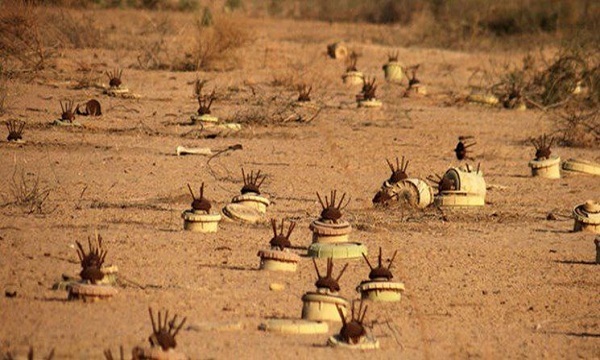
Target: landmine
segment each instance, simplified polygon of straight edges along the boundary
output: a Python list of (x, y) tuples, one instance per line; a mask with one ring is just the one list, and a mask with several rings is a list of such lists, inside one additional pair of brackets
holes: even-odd
[(392, 52), (388, 54), (388, 63), (387, 63), (381, 67), (384, 72), (385, 81), (397, 83), (401, 82), (404, 76), (403, 66), (399, 63), (398, 58), (399, 54), (397, 50), (396, 52)]
[(259, 269), (263, 270), (280, 271), (296, 271), (298, 262), (300, 261), (300, 257), (296, 254), (289, 251), (291, 245), (289, 238), (297, 223), (291, 221), (286, 235), (284, 235), (284, 220), (282, 220), (279, 233), (278, 234), (276, 220), (272, 218), (271, 223), (273, 231), (273, 237), (270, 241), (271, 248), (268, 250), (260, 250), (257, 255), (261, 258)]
[(327, 52), (330, 57), (334, 59), (343, 59), (347, 57), (348, 55), (348, 51), (346, 45), (342, 42), (336, 42), (331, 44), (327, 45)]
[(362, 72), (358, 71), (347, 71), (342, 77), (344, 84), (349, 85), (363, 85), (364, 81), (364, 76)]
[(361, 295), (361, 299), (366, 299), (376, 301), (400, 301), (401, 295), (405, 288), (403, 283), (390, 281), (393, 277), (390, 269), (397, 254), (396, 250), (391, 259), (387, 268), (383, 267), (382, 262), (382, 251), (380, 246), (379, 250), (378, 261), (378, 266), (374, 268), (371, 265), (366, 255), (363, 256), (368, 265), (371, 270), (369, 274), (369, 280), (363, 281), (361, 283), (356, 289)]
[(490, 92), (480, 89), (473, 89), (467, 97), (467, 101), (485, 105), (494, 106), (499, 105), (499, 100), (497, 96)]
[(163, 317), (158, 311), (158, 321), (156, 324), (151, 307), (149, 311), (152, 324), (153, 334), (149, 337), (150, 347), (134, 347), (133, 354), (134, 359), (149, 360), (185, 360), (189, 358), (175, 349), (177, 344), (175, 338), (178, 333), (186, 322), (187, 318), (183, 318), (183, 320), (177, 325), (177, 314), (170, 320), (168, 311), (165, 312)]
[(386, 180), (381, 187), (378, 194), (381, 198), (373, 198), (374, 203), (382, 202), (384, 203), (393, 200), (399, 201), (403, 200), (411, 206), (417, 208), (423, 209), (433, 203), (434, 199), (433, 189), (428, 183), (420, 179), (414, 178), (408, 178), (395, 183)]
[(377, 85), (375, 84), (376, 78), (374, 77), (370, 79), (365, 78), (361, 93), (356, 96), (357, 101), (358, 103), (358, 107), (367, 108), (378, 108), (382, 106), (382, 102), (376, 98), (376, 93)]
[(235, 123), (220, 123), (219, 118), (211, 114), (211, 107), (213, 103), (217, 98), (215, 90), (214, 90), (209, 94), (202, 94), (202, 90), (204, 86), (205, 82), (198, 80), (195, 83), (195, 87), (194, 91), (199, 106), (196, 113), (192, 114), (190, 118), (192, 125), (200, 124), (204, 130), (217, 131), (228, 131), (233, 132), (241, 130), (241, 124)]
[(600, 234), (600, 204), (592, 200), (588, 200), (583, 204), (577, 206), (573, 209), (574, 225), (574, 231), (586, 231), (598, 234)]
[(232, 220), (246, 222), (254, 224), (262, 221), (270, 202), (266, 197), (262, 196), (260, 191), (260, 187), (266, 178), (266, 176), (261, 176), (260, 169), (255, 176), (252, 170), (250, 174), (246, 174), (242, 167), (242, 173), (244, 184), (241, 190), (241, 194), (234, 197), (231, 203), (225, 206), (222, 210), (223, 214), (228, 218)]
[(340, 286), (338, 282), (344, 272), (347, 268), (348, 264), (346, 264), (336, 279), (332, 277), (333, 266), (333, 261), (331, 258), (327, 259), (327, 271), (325, 276), (321, 276), (315, 259), (313, 258), (314, 267), (317, 273), (318, 279), (314, 284), (317, 288), (316, 292), (307, 292), (302, 297), (303, 304), (302, 313), (302, 319), (314, 321), (340, 321), (338, 307), (345, 315), (348, 304), (348, 301), (339, 295)]
[(421, 64), (418, 64), (407, 69), (411, 74), (409, 79), (409, 83), (404, 96), (411, 96), (412, 94), (424, 96), (428, 94), (426, 86), (421, 83), (419, 79), (417, 79), (416, 74)]
[(404, 201), (413, 207), (420, 208), (424, 208), (430, 205), (433, 201), (433, 190), (426, 182), (420, 179), (410, 178), (407, 173), (407, 169), (410, 162), (403, 155), (401, 163), (397, 156), (396, 158), (396, 166), (390, 161), (386, 159), (387, 164), (391, 171), (389, 179), (385, 180), (377, 193), (371, 201), (375, 204), (381, 204), (385, 205), (392, 201)]
[(338, 334), (330, 337), (327, 342), (328, 345), (334, 347), (338, 347), (356, 350), (364, 350), (379, 349), (379, 341), (370, 334), (368, 334), (365, 326), (363, 325), (368, 306), (365, 306), (363, 311), (363, 300), (360, 300), (360, 303), (358, 313), (355, 313), (355, 301), (352, 302), (351, 315), (351, 320), (346, 320), (346, 314), (338, 307), (338, 314), (343, 324)]
[(103, 271), (103, 265), (107, 252), (102, 246), (102, 237), (97, 233), (94, 245), (89, 238), (88, 243), (89, 251), (86, 253), (82, 245), (77, 241), (77, 252), (82, 268), (80, 273), (81, 281), (69, 284), (68, 289), (69, 293), (68, 300), (82, 300), (85, 302), (92, 302), (103, 299), (109, 298), (117, 294), (117, 289), (107, 283), (109, 279), (105, 279), (106, 275)]
[(188, 188), (193, 200), (191, 204), (192, 209), (186, 210), (181, 214), (184, 221), (184, 230), (203, 233), (214, 233), (218, 231), (218, 224), (221, 219), (221, 214), (211, 214), (210, 210), (212, 206), (209, 200), (204, 197), (204, 183), (201, 184), (200, 191), (200, 195), (197, 199), (188, 183)]
[(359, 85), (364, 85), (364, 76), (362, 72), (358, 71), (357, 66), (358, 55), (353, 51), (349, 56), (347, 63), (346, 73), (342, 77), (344, 84), (352, 86)]
[(315, 321), (300, 319), (269, 319), (259, 325), (259, 330), (274, 332), (292, 334), (321, 334), (329, 332), (329, 325), (325, 322)]
[(552, 179), (556, 179), (560, 178), (560, 157), (551, 155), (551, 149), (550, 149), (554, 142), (554, 138), (547, 139), (546, 135), (543, 135), (538, 138), (529, 140), (536, 148), (535, 158), (529, 162), (529, 167), (531, 168), (532, 176)]
[(582, 173), (594, 175), (600, 175), (600, 163), (593, 162), (588, 160), (576, 159), (571, 158), (562, 163), (562, 169), (572, 172)]
[(8, 132), (7, 139), (8, 143), (15, 144), (24, 144), (25, 142), (22, 137), (22, 134), (25, 126), (25, 122), (17, 120), (7, 120), (6, 125)]
[(455, 167), (447, 170), (443, 177), (440, 178), (438, 185), (438, 193), (434, 199), (435, 206), (481, 206), (485, 205), (486, 186), (485, 181), (479, 167), (475, 170), (471, 169), (469, 165), (465, 167)]
[(348, 204), (350, 200), (345, 203), (344, 202), (346, 196), (345, 192), (336, 205), (337, 190), (331, 190), (330, 197), (324, 196), (324, 202), (319, 193), (317, 193), (317, 197), (322, 207), (322, 209), (319, 219), (313, 220), (308, 228), (313, 232), (312, 243), (308, 249), (308, 256), (320, 258), (357, 258), (367, 252), (367, 248), (362, 244), (349, 241), (349, 235), (352, 230), (352, 226), (346, 221), (342, 219), (342, 211)]

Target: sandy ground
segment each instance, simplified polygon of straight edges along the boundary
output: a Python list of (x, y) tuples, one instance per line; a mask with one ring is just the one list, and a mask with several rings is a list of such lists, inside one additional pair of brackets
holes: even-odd
[[(147, 307), (167, 309), (187, 317), (188, 326), (178, 335), (178, 349), (193, 359), (222, 358), (341, 358), (374, 356), (378, 358), (600, 358), (600, 268), (594, 265), (593, 234), (572, 232), (571, 208), (600, 194), (598, 177), (566, 175), (558, 181), (532, 178), (527, 164), (535, 152), (526, 139), (553, 130), (553, 123), (538, 110), (510, 111), (453, 101), (467, 94), (472, 72), (485, 66), (521, 57), (521, 53), (465, 53), (422, 48), (398, 49), (404, 64), (422, 63), (421, 79), (431, 94), (426, 97), (401, 98), (403, 87), (384, 83), (381, 68), (391, 48), (371, 41), (383, 28), (291, 21), (248, 21), (255, 37), (235, 70), (199, 74), (221, 93), (212, 113), (231, 122), (250, 104), (293, 102), (294, 91), (273, 85), (274, 80), (290, 75), (315, 85), (313, 98), (324, 109), (313, 122), (245, 126), (240, 133), (204, 140), (195, 127), (184, 125), (197, 107), (190, 84), (196, 73), (136, 70), (136, 52), (122, 49), (66, 50), (58, 60), (56, 79), (14, 84), (19, 96), (11, 99), (11, 114), (2, 117), (26, 120), (25, 145), (0, 144), (2, 193), (10, 201), (10, 180), (16, 170), (36, 175), (51, 192), (42, 215), (27, 215), (15, 205), (0, 210), (0, 283), (3, 289), (17, 290), (16, 298), (0, 297), (0, 351), (24, 352), (31, 345), (39, 356), (55, 348), (57, 359), (102, 359), (103, 349), (145, 345), (151, 330)], [(367, 244), (372, 258), (381, 245), (387, 258), (398, 249), (393, 273), (407, 288), (400, 303), (370, 303), (367, 319), (382, 348), (371, 353), (326, 348), (327, 337), (339, 331), (339, 324), (330, 325), (330, 335), (281, 335), (257, 330), (266, 318), (299, 318), (302, 293), (313, 289), (316, 278), (311, 260), (303, 258), (296, 273), (285, 274), (258, 271), (257, 251), (267, 247), (271, 234), (269, 226), (222, 222), (216, 235), (183, 232), (180, 214), (191, 204), (186, 184), (198, 187), (202, 181), (216, 211), (226, 204), (242, 188), (241, 169), (263, 171), (268, 177), (261, 190), (273, 201), (268, 217), (293, 219), (299, 223), (290, 241), (303, 248), (312, 241), (308, 225), (321, 212), (315, 193), (337, 189), (353, 197), (343, 216), (355, 226), (350, 239)], [(424, 178), (458, 164), (452, 151), (460, 134), (475, 136), (474, 163), (480, 162), (489, 188), (485, 208), (453, 210), (374, 209), (370, 200), (389, 174), (385, 159), (403, 155), (410, 159), (409, 176)], [(67, 301), (67, 292), (50, 290), (63, 273), (76, 275), (79, 270), (74, 244), (93, 235), (97, 228), (108, 250), (107, 262), (118, 266), (123, 283), (114, 299), (91, 304)], [(378, 78), (381, 110), (357, 109), (354, 100), (357, 90), (342, 85), (343, 64), (325, 57), (326, 43), (342, 37), (362, 52), (359, 69)], [(120, 65), (125, 68), (123, 81), (141, 100), (109, 98), (96, 88), (72, 90), (78, 62), (100, 63), (98, 72)], [(60, 115), (58, 101), (66, 98), (82, 102), (93, 96), (101, 101), (105, 114), (99, 118), (77, 117), (83, 128), (55, 127), (48, 125)], [(363, 259), (348, 260), (349, 267), (340, 282), (343, 297), (356, 298), (355, 286), (369, 274)], [(208, 166), (205, 156), (175, 157), (176, 145), (222, 148), (241, 143), (244, 149), (214, 157)], [(554, 154), (600, 161), (598, 150), (554, 147)], [(206, 324), (240, 322), (243, 330), (203, 331)], [(272, 282), (286, 284), (284, 291), (269, 291)], [(545, 220), (550, 211), (558, 215), (558, 221)], [(336, 270), (346, 262), (336, 261)]]

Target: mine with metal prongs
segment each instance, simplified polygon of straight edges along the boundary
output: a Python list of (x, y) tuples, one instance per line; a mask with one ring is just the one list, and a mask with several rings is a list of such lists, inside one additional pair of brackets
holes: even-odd
[(397, 183), (400, 181), (408, 178), (406, 171), (410, 161), (405, 161), (405, 157), (402, 155), (402, 162), (399, 161), (398, 157), (396, 157), (396, 168), (387, 158), (386, 161), (391, 171), (391, 175), (388, 181), (393, 184)]
[(104, 350), (104, 355), (106, 360), (125, 360), (123, 346), (120, 346), (119, 351), (120, 357), (118, 358), (114, 357), (111, 350), (109, 349)]
[(347, 59), (347, 63), (346, 70), (348, 72), (354, 72), (358, 71), (357, 68), (358, 53), (357, 55), (353, 50)]
[(376, 95), (377, 85), (375, 84), (376, 80), (375, 76), (369, 79), (369, 77), (365, 78), (361, 94), (358, 96), (360, 97), (364, 100), (372, 100), (376, 99)]
[(418, 70), (420, 66), (420, 64), (416, 64), (418, 65), (413, 66), (407, 70), (411, 73), (409, 80), (409, 83), (408, 88), (410, 89), (420, 84), (420, 80), (417, 79), (416, 75)]
[(213, 103), (216, 99), (216, 93), (214, 89), (210, 94), (202, 95), (201, 93), (201, 89), (197, 95), (197, 99), (199, 106), (198, 110), (197, 111), (198, 115), (207, 115), (211, 114), (211, 107)]
[(8, 141), (17, 141), (22, 140), (22, 133), (25, 126), (25, 122), (20, 121), (16, 120), (10, 120), (6, 122), (6, 126), (9, 132), (7, 138)]
[(470, 136), (459, 136), (459, 142), (458, 142), (454, 151), (458, 160), (469, 159), (468, 154), (470, 151), (467, 149), (477, 144), (476, 142), (467, 143), (467, 139), (468, 140), (473, 138)]
[(108, 251), (102, 248), (102, 237), (98, 234), (96, 237), (96, 241), (94, 244), (88, 237), (88, 246), (89, 250), (87, 254), (80, 242), (76, 241), (77, 247), (77, 252), (82, 269), (80, 273), (80, 277), (84, 281), (96, 284), (104, 278), (104, 274), (101, 269)]
[(342, 276), (347, 268), (349, 264), (345, 264), (338, 276), (335, 279), (332, 275), (333, 269), (333, 262), (332, 258), (327, 258), (327, 271), (325, 276), (321, 276), (315, 259), (313, 257), (313, 262), (318, 278), (318, 279), (315, 283), (316, 289), (325, 289), (332, 293), (336, 293), (340, 291), (339, 281)]
[(457, 190), (455, 181), (452, 179), (435, 174), (435, 176), (433, 175), (428, 176), (426, 179), (435, 184), (437, 184), (438, 194), (440, 194), (445, 191), (452, 191)]
[(346, 196), (346, 193), (343, 194), (338, 204), (336, 205), (337, 190), (332, 190), (330, 194), (330, 199), (325, 195), (325, 201), (323, 201), (319, 193), (316, 193), (319, 201), (322, 207), (322, 210), (320, 216), (320, 220), (326, 221), (337, 222), (342, 216), (342, 210), (350, 203), (350, 197), (344, 205), (344, 200)]
[(188, 318), (184, 318), (177, 326), (177, 314), (171, 319), (169, 319), (169, 312), (166, 310), (163, 318), (160, 311), (157, 312), (158, 316), (158, 323), (155, 323), (152, 308), (149, 308), (149, 312), (152, 325), (153, 333), (148, 339), (152, 347), (161, 347), (163, 351), (175, 348), (177, 344), (175, 338), (179, 331), (180, 331)]
[[(11, 352), (7, 352), (2, 358), (2, 359), (7, 360), (11, 360), (22, 359), (22, 357), (13, 355)], [(30, 347), (27, 356), (27, 360), (34, 360), (34, 351), (33, 347)], [(53, 348), (46, 358), (43, 359), (46, 360), (51, 360), (54, 358), (54, 354), (55, 350)]]
[(359, 305), (358, 312), (355, 311), (355, 301), (352, 301), (351, 312), (351, 317), (350, 321), (347, 320), (342, 309), (339, 305), (336, 305), (339, 314), (343, 324), (339, 334), (341, 340), (349, 344), (358, 344), (365, 335), (366, 337), (366, 329), (364, 325), (364, 320), (369, 305), (365, 305), (363, 310), (363, 302), (361, 298)]
[(106, 71), (106, 74), (109, 79), (109, 86), (112, 88), (117, 88), (121, 86), (122, 82), (121, 77), (122, 79), (122, 76), (123, 70), (116, 67), (112, 72), (110, 71)]
[(284, 235), (284, 219), (282, 219), (279, 233), (277, 230), (277, 224), (275, 219), (271, 219), (271, 223), (273, 231), (274, 236), (270, 241), (271, 248), (275, 248), (280, 250), (284, 250), (286, 248), (291, 247), (291, 243), (289, 238), (294, 229), (296, 225), (295, 221), (290, 221), (289, 227), (286, 235)]
[(388, 55), (388, 62), (397, 62), (399, 57), (399, 51), (395, 50), (397, 51), (389, 52)]
[(554, 143), (554, 138), (548, 139), (544, 133), (541, 137), (535, 138), (530, 139), (530, 141), (535, 148), (536, 149), (535, 158), (537, 160), (549, 159), (551, 154), (551, 147)]
[(379, 247), (378, 266), (374, 268), (370, 263), (367, 256), (363, 253), (363, 257), (367, 263), (367, 264), (371, 270), (369, 274), (369, 277), (371, 280), (384, 279), (388, 281), (392, 279), (393, 276), (390, 270), (397, 253), (397, 249), (394, 253), (387, 267), (382, 266), (382, 249), (383, 248)]
[(300, 102), (309, 102), (311, 101), (310, 96), (310, 94), (312, 90), (312, 86), (310, 86), (306, 84), (302, 84), (298, 86), (298, 97), (297, 101)]
[(73, 122), (75, 118), (75, 114), (73, 110), (74, 101), (70, 100), (65, 102), (59, 101), (61, 108), (62, 112), (61, 116), (61, 120), (71, 122)]
[(255, 176), (253, 171), (249, 174), (245, 173), (242, 167), (242, 173), (243, 177), (244, 185), (241, 190), (241, 194), (251, 193), (260, 194), (260, 187), (266, 178), (264, 174), (261, 180), (261, 173), (260, 169)]
[(199, 195), (201, 196), (197, 197), (196, 197), (190, 185), (188, 183), (187, 185), (190, 193), (193, 199), (192, 203), (191, 204), (193, 210), (196, 211), (203, 211), (207, 213), (209, 213), (210, 209), (211, 209), (211, 205), (210, 201), (203, 196), (204, 194), (204, 181), (201, 185)]

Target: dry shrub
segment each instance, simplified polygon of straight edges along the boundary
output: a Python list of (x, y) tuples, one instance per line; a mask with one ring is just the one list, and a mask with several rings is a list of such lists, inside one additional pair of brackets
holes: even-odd
[[(182, 33), (174, 30), (170, 20), (167, 16), (160, 16), (154, 19), (150, 19), (148, 26), (152, 30), (143, 34), (148, 40), (141, 43), (140, 52), (138, 59), (139, 66), (144, 69), (166, 69), (174, 71), (221, 70), (234, 69), (239, 63), (236, 53), (237, 50), (248, 43), (250, 39), (249, 34), (242, 19), (237, 16), (229, 15), (222, 15), (213, 20), (209, 25), (203, 17), (198, 18), (194, 25), (192, 34), (176, 35)], [(191, 36), (193, 38), (191, 48), (187, 45)]]
[(504, 73), (500, 75), (499, 83), (494, 86), (494, 92), (499, 98), (504, 106), (511, 109), (522, 103), (526, 103), (543, 109), (556, 108), (566, 109), (567, 107), (581, 110), (598, 108), (600, 104), (600, 48), (598, 42), (570, 42), (570, 45), (561, 49), (554, 58), (549, 61), (545, 59), (535, 59), (529, 55), (524, 58), (522, 67), (515, 67), (507, 66)]
[(237, 16), (231, 16), (222, 15), (214, 19), (214, 25), (210, 26), (206, 26), (200, 21), (196, 21), (196, 46), (191, 57), (195, 64), (197, 70), (218, 70), (231, 69), (238, 66), (239, 61), (236, 55), (236, 51), (247, 44), (250, 40), (250, 35), (248, 28), (243, 19)]
[(44, 24), (42, 22), (41, 13), (38, 8), (27, 2), (14, 0), (0, 2), (0, 57), (4, 64), (10, 63), (14, 68), (24, 71), (36, 71), (44, 68), (51, 52), (44, 46), (43, 31)]
[[(172, 25), (170, 17), (161, 15), (154, 18), (149, 18), (144, 31), (140, 34), (144, 38), (149, 40), (141, 43), (140, 53), (137, 58), (139, 66), (143, 69), (149, 70), (166, 69), (173, 70), (175, 61), (171, 55), (175, 51), (168, 46), (170, 42), (173, 31)], [(185, 70), (180, 68), (177, 70)]]
[(16, 166), (8, 186), (9, 193), (7, 198), (5, 195), (3, 207), (12, 205), (20, 207), (28, 214), (34, 214), (32, 213), (42, 214), (46, 212), (45, 204), (51, 192), (51, 189), (41, 184), (39, 176), (32, 173), (27, 173), (23, 170), (19, 171)]
[(8, 93), (9, 87), (8, 80), (1, 63), (0, 66), (0, 115), (6, 114), (7, 108)]
[(54, 36), (63, 44), (69, 44), (75, 48), (98, 48), (102, 46), (103, 33), (99, 29), (94, 18), (88, 14), (84, 13), (76, 14), (70, 11), (61, 11), (47, 14), (44, 22), (49, 25), (51, 24), (55, 32)]
[(586, 147), (600, 147), (600, 112), (598, 109), (590, 110), (579, 110), (572, 108), (568, 108), (555, 113), (554, 117), (557, 128), (556, 134), (561, 142), (563, 146)]

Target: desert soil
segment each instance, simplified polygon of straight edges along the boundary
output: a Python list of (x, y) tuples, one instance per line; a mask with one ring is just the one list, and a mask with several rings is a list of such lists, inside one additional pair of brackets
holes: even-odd
[[(535, 151), (526, 139), (554, 131), (554, 123), (539, 110), (510, 111), (456, 101), (468, 94), (473, 72), (522, 57), (523, 52), (471, 53), (413, 47), (398, 49), (402, 64), (421, 64), (420, 80), (428, 87), (429, 96), (403, 98), (404, 85), (385, 84), (381, 67), (394, 47), (380, 45), (372, 39), (386, 32), (384, 27), (275, 20), (245, 20), (254, 41), (242, 50), (237, 67), (227, 71), (194, 73), (140, 70), (136, 63), (137, 52), (129, 48), (63, 50), (59, 55), (52, 78), (14, 82), (9, 114), (2, 118), (26, 120), (25, 145), (0, 143), (1, 193), (10, 202), (13, 173), (40, 178), (40, 185), (52, 189), (41, 214), (25, 214), (21, 206), (4, 206), (0, 212), (0, 283), (3, 289), (17, 291), (16, 298), (0, 297), (0, 350), (24, 353), (32, 345), (39, 357), (54, 348), (58, 359), (103, 359), (102, 350), (145, 345), (151, 332), (148, 306), (187, 316), (187, 325), (177, 338), (179, 350), (193, 359), (222, 358), (340, 358), (372, 356), (378, 358), (600, 358), (600, 267), (593, 265), (595, 254), (592, 233), (573, 232), (572, 207), (600, 195), (599, 177), (566, 174), (559, 180), (532, 178), (527, 164)], [(261, 189), (272, 201), (267, 217), (298, 221), (291, 240), (301, 254), (312, 240), (308, 225), (321, 211), (314, 192), (344, 191), (353, 198), (343, 215), (354, 226), (350, 239), (367, 244), (372, 260), (380, 246), (386, 259), (398, 249), (393, 275), (407, 287), (400, 303), (370, 303), (366, 320), (382, 347), (372, 352), (354, 352), (324, 346), (329, 335), (337, 333), (340, 326), (332, 323), (326, 335), (284, 335), (258, 330), (265, 318), (299, 318), (302, 293), (314, 289), (315, 273), (310, 258), (303, 257), (296, 273), (259, 272), (257, 251), (266, 248), (272, 235), (270, 226), (221, 222), (217, 234), (206, 235), (182, 231), (181, 212), (190, 206), (187, 182), (196, 188), (204, 181), (215, 212), (225, 206), (242, 187), (241, 169), (260, 170), (268, 176)], [(374, 209), (371, 198), (390, 173), (384, 159), (403, 155), (410, 159), (409, 176), (423, 178), (459, 164), (452, 151), (459, 135), (474, 135), (473, 164), (480, 163), (489, 187), (485, 207), (449, 210)], [(197, 107), (190, 84), (198, 77), (210, 80), (207, 87), (220, 93), (212, 114), (232, 123), (252, 106), (260, 114), (260, 107), (294, 101), (295, 91), (276, 82), (308, 82), (315, 88), (312, 97), (323, 110), (311, 123), (265, 119), (265, 124), (244, 123), (242, 131), (205, 140), (197, 126), (186, 125)], [(117, 297), (92, 304), (67, 300), (67, 292), (51, 290), (62, 275), (79, 273), (74, 241), (86, 242), (98, 230), (108, 250), (107, 263), (117, 265), (122, 280)], [(344, 38), (350, 47), (361, 50), (359, 69), (377, 78), (382, 109), (358, 109), (354, 97), (360, 90), (342, 85), (343, 63), (326, 57), (326, 44)], [(73, 89), (81, 63), (92, 64), (97, 75), (116, 66), (124, 67), (123, 81), (140, 99), (110, 98), (97, 88)], [(59, 100), (72, 99), (81, 103), (93, 97), (100, 100), (105, 114), (98, 118), (77, 117), (82, 128), (50, 126), (60, 115)], [(346, 262), (350, 266), (340, 281), (342, 296), (356, 298), (355, 286), (368, 277), (368, 268), (363, 259), (335, 261), (336, 273)], [(125, 24), (122, 34), (115, 25), (110, 36), (134, 36), (148, 14), (114, 10), (101, 13), (108, 25)], [(175, 156), (177, 145), (223, 149), (239, 143), (244, 149), (222, 153), (207, 163), (207, 156)], [(565, 160), (572, 157), (600, 161), (598, 150), (555, 146), (552, 151)], [(285, 284), (284, 291), (269, 291), (270, 283)], [(191, 15), (173, 14), (175, 21), (187, 21)], [(241, 329), (227, 329), (230, 323), (241, 323)], [(558, 220), (545, 220), (549, 212), (556, 214)]]

